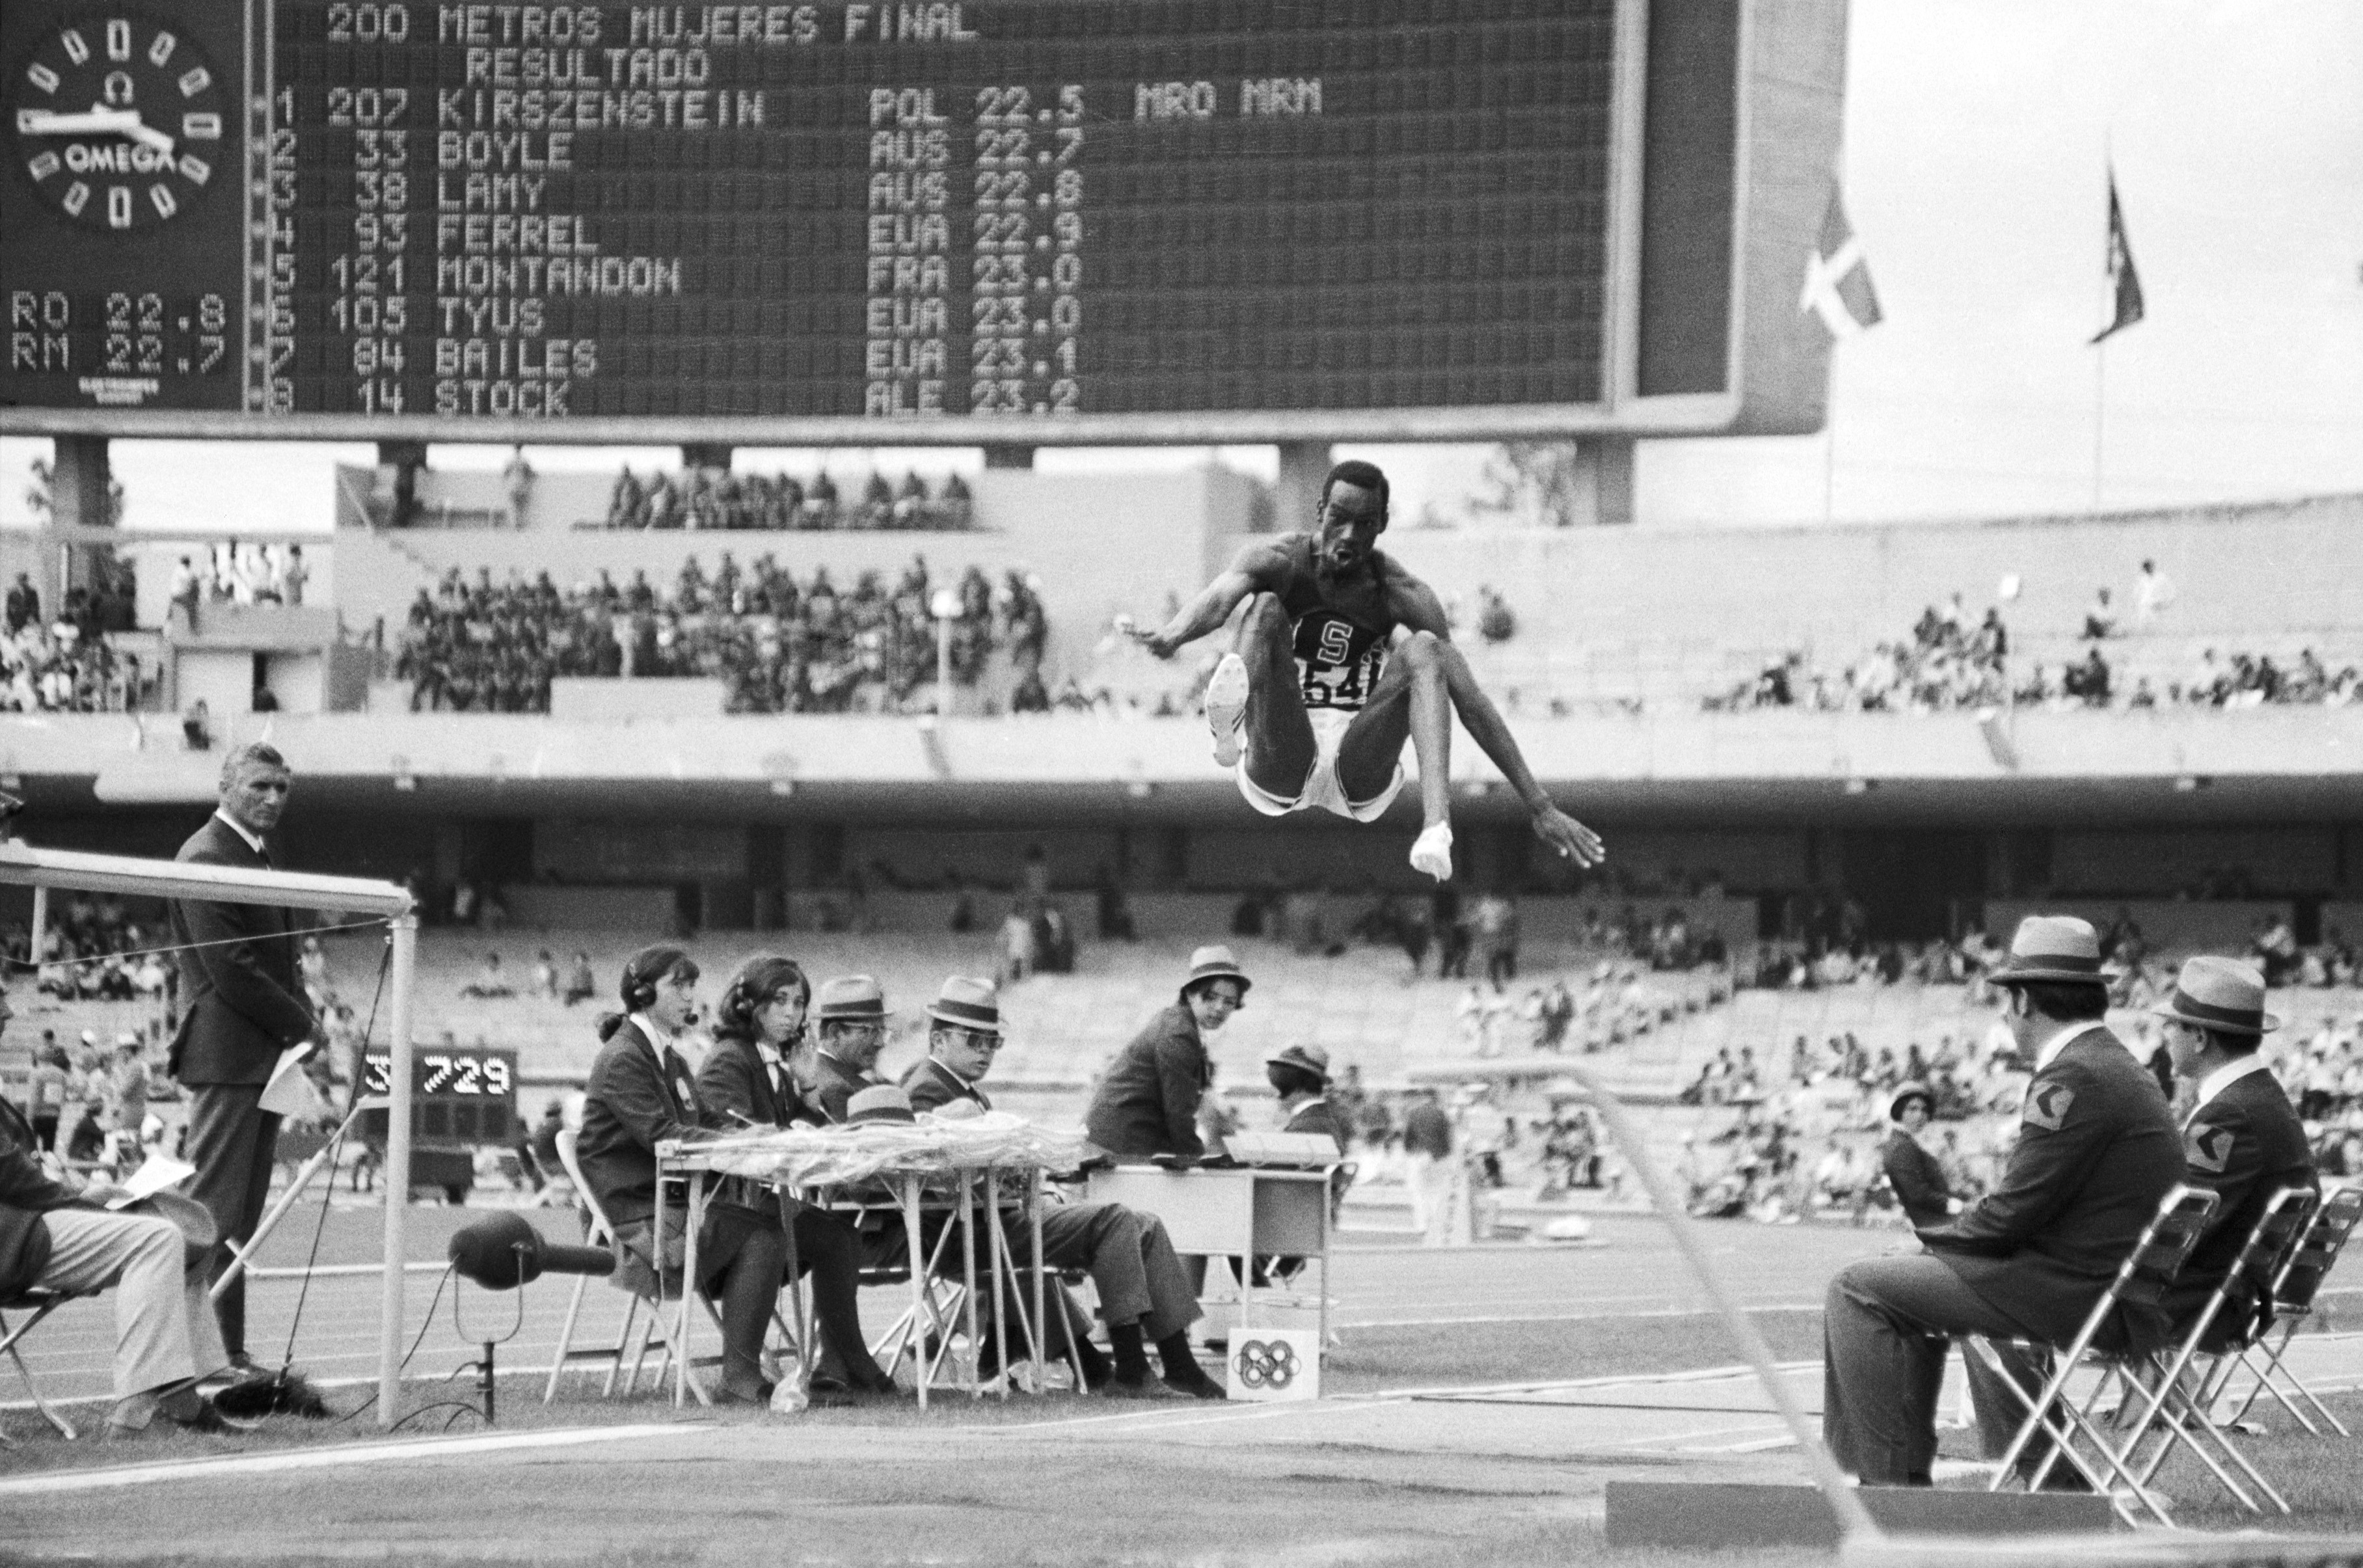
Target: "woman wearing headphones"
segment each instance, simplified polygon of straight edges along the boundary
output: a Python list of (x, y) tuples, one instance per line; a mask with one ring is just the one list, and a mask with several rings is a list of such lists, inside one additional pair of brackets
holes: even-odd
[[(804, 1026), (812, 988), (801, 967), (785, 956), (765, 953), (749, 959), (732, 977), (716, 1013), (713, 1046), (698, 1073), (694, 1087), (708, 1118), (722, 1131), (827, 1124), (827, 1118), (802, 1097), (793, 1060), (815, 1050)], [(825, 1356), (810, 1387), (815, 1404), (850, 1403), (900, 1393), (893, 1378), (869, 1355), (858, 1312), (859, 1239), (850, 1217), (799, 1203), (793, 1204), (794, 1252), (800, 1269), (810, 1271)], [(771, 1187), (734, 1179), (724, 1184), (720, 1204), (741, 1209), (752, 1223), (778, 1225), (782, 1205)]]
[[(619, 1265), (659, 1270), (668, 1289), (676, 1287), (684, 1263), (686, 1207), (668, 1210), (663, 1260), (652, 1255), (657, 1182), (656, 1146), (668, 1140), (695, 1141), (708, 1137), (692, 1075), (676, 1044), (697, 1021), (698, 967), (681, 948), (660, 944), (635, 954), (623, 970), (619, 992), (626, 1012), (604, 1016), (597, 1029), (604, 1043), (591, 1072), (578, 1154), (585, 1181), (616, 1229)], [(766, 1403), (772, 1388), (762, 1375), (761, 1353), (785, 1270), (785, 1236), (778, 1222), (724, 1203), (708, 1206), (699, 1240), (700, 1292), (719, 1301), (725, 1338), (724, 1370), (716, 1403)]]

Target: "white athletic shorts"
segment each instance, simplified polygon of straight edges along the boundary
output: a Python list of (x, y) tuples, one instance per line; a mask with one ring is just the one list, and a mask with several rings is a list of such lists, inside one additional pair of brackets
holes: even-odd
[(1354, 715), (1346, 710), (1321, 708), (1308, 712), (1316, 743), (1316, 756), (1302, 793), (1292, 799), (1275, 795), (1259, 786), (1248, 774), (1249, 755), (1244, 751), (1234, 769), (1239, 791), (1249, 805), (1263, 815), (1280, 817), (1300, 810), (1317, 807), (1359, 822), (1370, 822), (1381, 817), (1406, 784), (1406, 774), (1399, 757), (1387, 786), (1372, 800), (1358, 803), (1348, 800), (1337, 774), (1337, 761), (1341, 740)]

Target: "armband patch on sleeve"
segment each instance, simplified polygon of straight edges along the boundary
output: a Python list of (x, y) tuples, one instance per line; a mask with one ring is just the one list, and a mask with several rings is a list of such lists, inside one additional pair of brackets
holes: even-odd
[(2193, 1171), (2220, 1175), (2226, 1170), (2235, 1141), (2233, 1129), (2223, 1126), (2193, 1125), (2186, 1133), (2186, 1162)]
[(2075, 1092), (2063, 1083), (2032, 1085), (2026, 1095), (2023, 1108), (2023, 1123), (2056, 1132), (2061, 1129), (2075, 1097)]

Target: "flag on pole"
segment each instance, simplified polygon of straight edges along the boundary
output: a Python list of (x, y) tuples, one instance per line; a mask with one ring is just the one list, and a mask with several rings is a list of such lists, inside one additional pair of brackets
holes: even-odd
[(2131, 251), (2112, 169), (2109, 174), (2107, 235), (2105, 270), (2113, 289), (2113, 314), (2109, 324), (2090, 341), (2093, 346), (2144, 318), (2145, 311), (2142, 289)]
[(1882, 320), (1881, 313), (1862, 250), (1847, 218), (1838, 185), (1834, 180), (1817, 242), (1808, 255), (1798, 309), (1816, 313), (1834, 338), (1848, 338)]

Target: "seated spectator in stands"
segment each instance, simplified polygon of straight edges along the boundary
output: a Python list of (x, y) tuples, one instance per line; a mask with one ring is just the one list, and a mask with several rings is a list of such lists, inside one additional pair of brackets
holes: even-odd
[(1945, 1171), (1922, 1140), (1935, 1110), (1935, 1096), (1922, 1082), (1903, 1083), (1890, 1099), (1889, 1110), (1892, 1130), (1880, 1150), (1882, 1170), (1907, 1218), (1916, 1229), (1942, 1225), (1965, 1207), (1950, 1190)]
[(1514, 613), (1503, 596), (1489, 585), (1481, 585), (1478, 591), (1480, 603), (1476, 627), (1481, 639), (1488, 643), (1498, 644), (1510, 640), (1516, 633), (1517, 624)]
[(2093, 603), (2086, 611), (2082, 634), (2084, 639), (2097, 640), (2115, 636), (2117, 629), (2117, 614), (2113, 605), (2111, 592), (2105, 585), (2097, 588)]
[(212, 738), (209, 709), (205, 699), (201, 697), (194, 700), (184, 715), (182, 725), (185, 748), (192, 751), (208, 751), (212, 746)]
[(487, 951), (475, 979), (461, 988), (461, 996), (483, 999), (510, 998), (516, 995), (514, 988), (507, 984), (500, 957), (496, 951)]
[(558, 1000), (560, 994), (559, 975), (553, 957), (549, 950), (542, 949), (538, 951), (532, 973), (531, 995), (538, 999)]
[(578, 950), (567, 977), (562, 996), (563, 1004), (570, 1007), (596, 995), (597, 987), (587, 951)]

